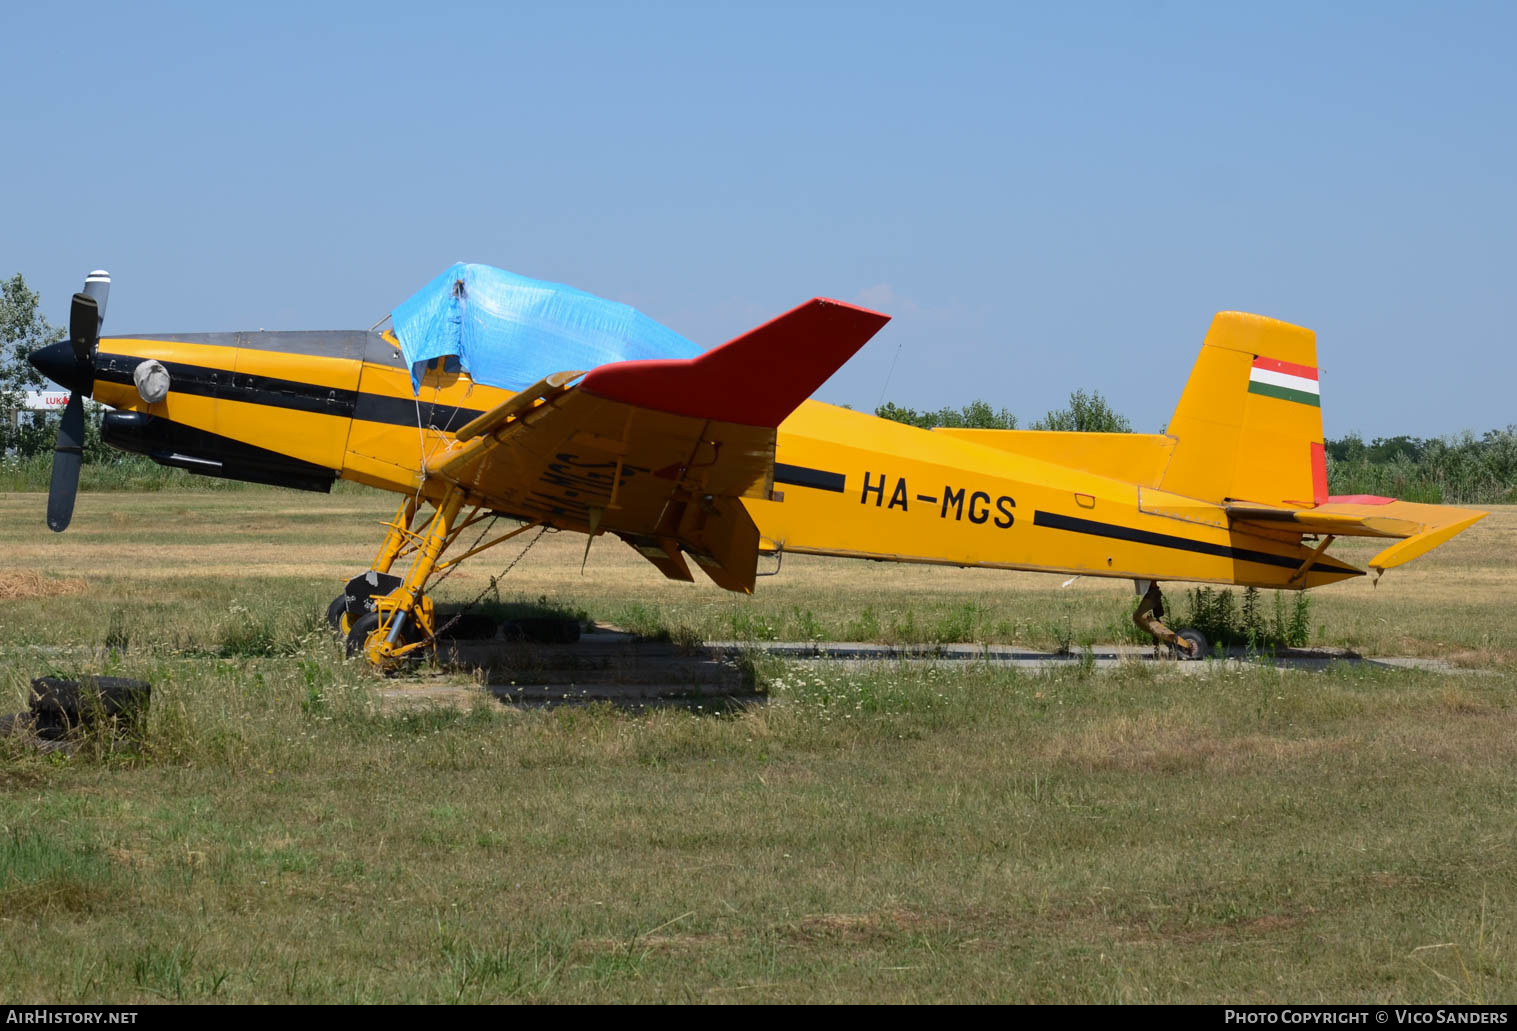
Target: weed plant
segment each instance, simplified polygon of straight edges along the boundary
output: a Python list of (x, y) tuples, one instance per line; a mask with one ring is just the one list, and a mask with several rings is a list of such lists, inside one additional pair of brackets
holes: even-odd
[(1201, 586), (1186, 592), (1187, 610), (1184, 618), (1174, 625), (1194, 628), (1201, 631), (1212, 645), (1245, 647), (1252, 651), (1305, 647), (1312, 641), (1311, 600), (1307, 592), (1290, 592), (1291, 602), (1285, 600), (1287, 592), (1273, 591), (1272, 613), (1265, 615), (1260, 604), (1261, 592), (1252, 586), (1243, 590), (1241, 604), (1237, 602), (1234, 591)]

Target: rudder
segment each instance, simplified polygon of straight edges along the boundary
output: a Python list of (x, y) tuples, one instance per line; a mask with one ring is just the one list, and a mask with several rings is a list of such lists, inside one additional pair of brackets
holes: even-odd
[(1327, 501), (1327, 485), (1314, 331), (1258, 315), (1223, 311), (1214, 318), (1166, 433), (1178, 441), (1161, 484), (1164, 491), (1211, 502), (1246, 501), (1270, 505), (1309, 507)]

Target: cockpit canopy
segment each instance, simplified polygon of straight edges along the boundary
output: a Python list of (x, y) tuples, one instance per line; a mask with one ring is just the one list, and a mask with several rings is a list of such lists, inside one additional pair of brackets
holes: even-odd
[(656, 359), (689, 359), (702, 351), (695, 344), (631, 307), (560, 284), (534, 280), (483, 264), (456, 263), (391, 312), (393, 330), (412, 372), (413, 389), (418, 389), (428, 362), (455, 355), (461, 368), (476, 382), (516, 392), (555, 371), (592, 369), (609, 362)]

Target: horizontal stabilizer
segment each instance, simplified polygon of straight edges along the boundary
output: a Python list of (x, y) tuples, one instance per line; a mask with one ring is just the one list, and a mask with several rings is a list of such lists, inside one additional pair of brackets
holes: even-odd
[(1271, 525), (1278, 530), (1282, 524), (1288, 524), (1290, 529), (1306, 533), (1332, 534), (1339, 536), (1352, 536), (1406, 538), (1421, 532), (1423, 524), (1415, 521), (1377, 515), (1361, 516), (1351, 514), (1326, 512), (1316, 509), (1292, 510), (1246, 505), (1229, 505), (1224, 509), (1234, 527), (1241, 523)]
[(584, 376), (579, 389), (607, 399), (667, 413), (760, 427), (776, 427), (851, 357), (889, 320), (888, 316), (834, 300), (817, 298), (693, 359), (618, 362), (600, 366)]
[(1399, 566), (1437, 547), (1485, 517), (1488, 513), (1449, 506), (1425, 504), (1383, 498), (1356, 497), (1340, 500), (1330, 498), (1327, 503), (1308, 509), (1293, 510), (1261, 506), (1233, 504), (1226, 507), (1226, 512), (1233, 526), (1296, 530), (1300, 532), (1349, 536), (1401, 538), (1400, 542), (1384, 549), (1369, 561), (1370, 568), (1380, 571)]

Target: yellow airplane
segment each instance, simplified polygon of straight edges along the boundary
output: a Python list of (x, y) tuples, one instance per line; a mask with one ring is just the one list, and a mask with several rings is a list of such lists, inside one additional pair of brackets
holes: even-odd
[[(1314, 332), (1257, 315), (1223, 311), (1215, 317), (1164, 435), (917, 428), (807, 399), (889, 320), (884, 314), (818, 297), (727, 343), (691, 357), (604, 362), (586, 371), (540, 368), (541, 378), (512, 390), (478, 381), (459, 358), (473, 354), (476, 375), (493, 353), (464, 329), (454, 350), (413, 362), (417, 349), (392, 330), (183, 334), (99, 338), (110, 277), (97, 271), (72, 300), (69, 338), (32, 353), (32, 365), (73, 392), (60, 429), (48, 506), (48, 525), (60, 532), (70, 520), (79, 471), (84, 395), (111, 406), (101, 426), (106, 443), (191, 472), (325, 492), (338, 477), (403, 495), (369, 571), (352, 579), (327, 613), (354, 653), (387, 670), (432, 644), (438, 627), (427, 583), (461, 561), (537, 526), (622, 537), (668, 578), (692, 581), (687, 555), (722, 589), (752, 592), (760, 553), (793, 553), (1133, 579), (1143, 596), (1134, 621), (1184, 658), (1203, 656), (1207, 642), (1193, 629), (1175, 633), (1162, 622), (1162, 580), (1306, 590), (1364, 572), (1324, 553), (1337, 536), (1369, 536), (1395, 540), (1368, 563), (1377, 574), (1428, 552), (1485, 516), (1483, 512), (1368, 496), (1328, 496)], [(640, 332), (622, 307), (552, 284), (520, 279), (553, 332), (568, 333), (595, 312), (617, 311), (612, 334)], [(500, 314), (469, 291), (475, 266), (459, 266), (439, 277), (432, 328)], [(495, 514), (522, 525), (443, 560), (461, 534)], [(544, 309), (537, 288), (556, 292)]]

